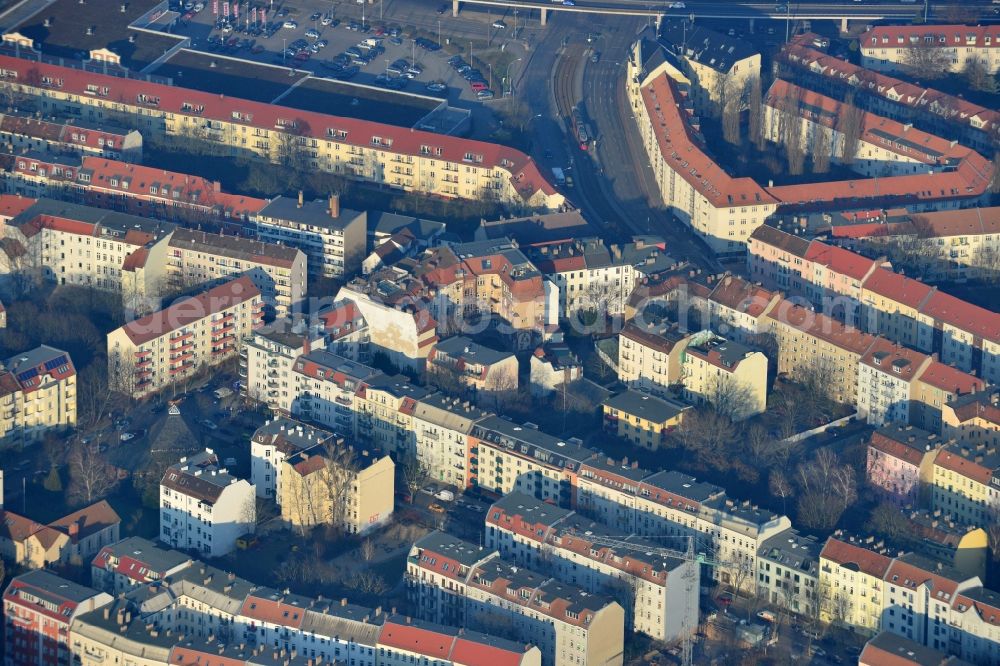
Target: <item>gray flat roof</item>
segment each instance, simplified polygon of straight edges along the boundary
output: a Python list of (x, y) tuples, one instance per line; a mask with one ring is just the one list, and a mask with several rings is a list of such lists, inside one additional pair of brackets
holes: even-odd
[[(547, 464), (573, 468), (595, 456), (597, 451), (559, 439), (528, 425), (519, 425), (505, 418), (497, 416), (489, 416), (478, 423), (471, 433), (478, 439), (510, 449), (527, 456), (533, 457)], [(539, 452), (545, 452), (540, 457)]]
[(300, 208), (296, 198), (278, 196), (273, 199), (258, 213), (256, 217), (266, 217), (319, 227), (342, 230), (357, 219), (366, 213), (341, 207), (339, 216), (335, 218), (329, 214), (329, 201), (325, 199), (309, 201), (304, 201)]
[(506, 494), (491, 506), (490, 513), (498, 509), (511, 516), (519, 515), (527, 521), (551, 526), (564, 519), (572, 513), (571, 511), (543, 502), (530, 495), (516, 491)]
[(157, 543), (141, 537), (132, 536), (106, 547), (113, 555), (119, 558), (129, 558), (139, 562), (150, 570), (160, 573), (166, 572), (187, 562), (191, 562), (192, 558), (185, 554), (165, 547)]
[(435, 346), (437, 350), (446, 354), (454, 359), (462, 359), (473, 364), (491, 365), (505, 360), (514, 356), (513, 352), (497, 350), (480, 344), (465, 336), (455, 336), (438, 342)]
[(265, 441), (276, 436), (280, 436), (289, 443), (300, 450), (309, 448), (317, 444), (325, 443), (328, 439), (336, 436), (333, 432), (284, 417), (278, 417), (270, 421), (256, 430), (253, 435), (253, 439), (257, 441)]
[(13, 219), (8, 224), (16, 226), (29, 222), (40, 214), (66, 218), (96, 225), (107, 230), (119, 240), (124, 240), (125, 233), (132, 231), (147, 233), (158, 239), (175, 230), (177, 225), (116, 211), (68, 202), (42, 198)]
[(658, 423), (664, 422), (675, 417), (691, 407), (682, 403), (633, 390), (628, 390), (611, 397), (604, 401), (604, 404), (614, 409), (618, 409), (631, 415)]
[(814, 537), (801, 535), (795, 530), (790, 528), (781, 532), (762, 542), (761, 546), (758, 552), (758, 557), (779, 563), (788, 568), (813, 576), (818, 574), (819, 555), (823, 546)]
[(644, 483), (696, 502), (701, 503), (723, 495), (725, 491), (721, 487), (705, 482), (698, 481), (695, 477), (673, 470), (663, 470), (643, 479)]
[(448, 533), (437, 530), (429, 533), (414, 543), (413, 548), (429, 550), (452, 559), (466, 566), (470, 567), (492, 554), (492, 551), (483, 548), (473, 543), (459, 538)]

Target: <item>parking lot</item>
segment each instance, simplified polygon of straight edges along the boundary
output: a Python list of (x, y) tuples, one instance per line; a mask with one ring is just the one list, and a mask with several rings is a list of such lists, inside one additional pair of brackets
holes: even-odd
[[(306, 0), (276, 4), (273, 9), (242, 6), (240, 16), (215, 14), (210, 0), (196, 13), (199, 3), (187, 2), (178, 9), (183, 16), (172, 32), (190, 37), (195, 50), (310, 72), (317, 76), (448, 100), (452, 105), (461, 100), (464, 104), (501, 97), (505, 72), (492, 71), (492, 60), (484, 65), (468, 56), (475, 43), (463, 38), (447, 49), (452, 39), (437, 20), (437, 31), (397, 23), (361, 15), (362, 11), (372, 12), (374, 5), (332, 7), (321, 0)], [(513, 29), (498, 17), (487, 26), (490, 32), (478, 38), (501, 41)], [(463, 55), (451, 56), (445, 50), (456, 50), (461, 42)], [(436, 19), (439, 15), (429, 10), (427, 15)]]

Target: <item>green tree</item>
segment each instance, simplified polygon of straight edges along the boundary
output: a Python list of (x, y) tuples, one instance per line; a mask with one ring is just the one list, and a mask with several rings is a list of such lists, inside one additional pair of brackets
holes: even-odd
[(43, 484), (44, 489), (51, 492), (62, 492), (63, 488), (62, 482), (57, 467), (52, 466)]

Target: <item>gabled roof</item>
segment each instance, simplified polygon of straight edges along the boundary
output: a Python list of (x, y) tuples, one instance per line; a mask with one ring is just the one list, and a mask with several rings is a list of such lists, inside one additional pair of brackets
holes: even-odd
[(229, 123), (235, 122), (249, 127), (269, 129), (292, 127), (303, 136), (365, 148), (374, 145), (373, 137), (379, 138), (382, 149), (405, 155), (435, 154), (443, 161), (475, 164), (481, 168), (506, 170), (515, 188), (526, 199), (539, 192), (555, 196), (556, 191), (529, 156), (518, 150), (496, 144), (307, 111), (215, 94), (137, 79), (112, 76), (39, 62), (27, 61), (8, 56), (0, 56), (0, 68), (12, 72), (22, 81), (39, 80), (39, 87), (52, 87), (64, 94), (120, 100), (158, 112)]
[(128, 323), (122, 328), (132, 343), (138, 346), (207, 317), (253, 299), (260, 297), (260, 292), (249, 277), (243, 276), (217, 286), (199, 295), (177, 301), (167, 308)]
[[(69, 514), (51, 523), (51, 527), (71, 536), (74, 541), (86, 538), (96, 533), (121, 523), (121, 519), (111, 506), (106, 500), (101, 500), (93, 504)], [(73, 524), (79, 532), (74, 536), (70, 531)]]
[(821, 558), (829, 560), (843, 567), (862, 572), (883, 581), (893, 559), (885, 554), (870, 549), (874, 542), (870, 543), (864, 543), (860, 541), (851, 542), (832, 535), (827, 541), (820, 554)]

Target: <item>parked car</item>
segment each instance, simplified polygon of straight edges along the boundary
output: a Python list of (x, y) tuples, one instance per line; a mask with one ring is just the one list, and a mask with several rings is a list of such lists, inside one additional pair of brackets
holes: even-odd
[(439, 82), (432, 82), (427, 84), (426, 88), (429, 92), (433, 92), (437, 93), (440, 92), (444, 92), (447, 88), (446, 84)]
[(423, 68), (419, 65), (415, 63), (407, 67), (407, 72), (411, 73), (418, 76), (423, 73)]
[(311, 14), (310, 19), (311, 21), (315, 21), (319, 20), (322, 16), (322, 12), (313, 12), (315, 13)]
[(310, 29), (305, 32), (306, 37), (313, 39), (315, 39), (319, 38), (320, 34), (317, 30), (313, 29)]
[(283, 27), (287, 29), (296, 29), (298, 26), (297, 22), (293, 20), (290, 20), (283, 23)]
[(473, 81), (471, 84), (471, 88), (478, 93), (478, 92), (482, 91), (487, 90), (488, 86), (485, 82), (477, 81)]
[(431, 512), (444, 514), (445, 512), (444, 507), (437, 503), (431, 503), (428, 508)]
[(492, 27), (496, 29), (504, 29), (507, 27), (505, 23), (501, 20), (496, 20), (492, 23)]
[(321, 25), (326, 26), (330, 26), (333, 22), (333, 21), (332, 17), (328, 16), (324, 16), (320, 21)]
[(496, 96), (493, 91), (489, 89), (482, 89), (477, 91), (477, 98), (480, 100), (487, 100), (492, 99)]
[(200, 422), (204, 427), (211, 431), (217, 430), (219, 426), (209, 419), (204, 419)]

